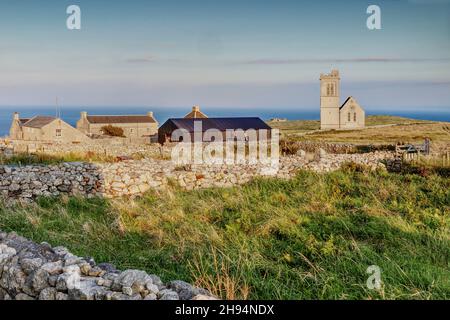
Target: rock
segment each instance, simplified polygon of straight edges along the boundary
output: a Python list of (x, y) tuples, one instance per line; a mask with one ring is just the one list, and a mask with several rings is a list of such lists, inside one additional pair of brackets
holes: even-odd
[(155, 300), (157, 299), (157, 295), (153, 293), (149, 293), (151, 294), (146, 295), (143, 300)]
[(20, 293), (15, 296), (15, 300), (35, 300), (34, 298), (22, 293)]
[(32, 276), (32, 285), (35, 290), (35, 291), (39, 292), (49, 286), (48, 279), (49, 279), (49, 275), (47, 271), (41, 268), (34, 272)]
[(183, 300), (189, 300), (193, 298), (195, 296), (201, 294), (205, 294), (207, 290), (203, 290), (196, 288), (189, 284), (183, 281), (177, 280), (176, 281), (172, 281), (168, 283), (168, 287), (178, 293), (180, 299)]
[(178, 300), (180, 299), (177, 293), (174, 291), (167, 289), (162, 289), (158, 294), (159, 299), (162, 300)]
[(56, 298), (56, 294), (58, 293), (56, 289), (51, 287), (49, 287), (42, 290), (39, 295), (39, 300), (55, 300)]
[(191, 299), (194, 300), (218, 300), (218, 299), (212, 296), (204, 295), (200, 294), (195, 296)]
[(69, 298), (68, 294), (63, 293), (59, 292), (57, 292), (55, 296), (55, 300), (63, 301), (64, 300), (69, 300)]
[(58, 261), (54, 262), (50, 262), (43, 265), (42, 265), (41, 269), (42, 269), (48, 272), (49, 275), (53, 275), (57, 274), (62, 273), (63, 268), (63, 264), (62, 261)]
[(43, 265), (43, 262), (41, 258), (35, 258), (33, 259), (22, 259), (21, 262), (21, 266), (23, 271), (28, 275), (32, 273), (38, 269)]

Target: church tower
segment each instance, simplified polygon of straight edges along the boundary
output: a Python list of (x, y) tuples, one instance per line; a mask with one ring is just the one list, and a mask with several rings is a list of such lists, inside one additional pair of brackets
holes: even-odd
[(332, 70), (330, 74), (321, 74), (320, 79), (320, 99), (321, 121), (321, 130), (334, 129), (340, 129), (340, 78), (338, 70)]

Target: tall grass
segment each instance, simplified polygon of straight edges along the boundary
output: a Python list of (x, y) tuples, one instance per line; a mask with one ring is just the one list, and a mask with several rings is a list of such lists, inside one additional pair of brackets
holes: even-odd
[[(192, 191), (183, 191), (174, 187), (168, 191), (150, 192), (138, 200), (83, 199), (79, 198), (41, 199), (32, 206), (0, 205), (0, 229), (17, 232), (36, 241), (46, 241), (56, 245), (64, 245), (79, 255), (92, 256), (98, 261), (109, 261), (121, 268), (141, 268), (160, 275), (166, 280), (178, 278), (203, 286), (222, 297), (234, 299), (450, 299), (450, 179), (433, 174), (427, 177), (376, 172), (363, 172), (348, 169), (326, 174), (300, 172), (296, 178), (288, 181), (273, 179), (259, 179), (241, 187)], [(371, 265), (379, 265), (383, 284), (380, 290), (372, 290), (366, 287), (367, 269)]]

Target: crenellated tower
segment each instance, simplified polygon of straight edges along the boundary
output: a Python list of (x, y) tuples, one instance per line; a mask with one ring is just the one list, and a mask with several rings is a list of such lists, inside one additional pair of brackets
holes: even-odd
[(321, 74), (320, 79), (320, 99), (321, 121), (321, 130), (334, 129), (339, 129), (340, 127), (340, 78), (338, 70), (332, 70), (330, 74)]

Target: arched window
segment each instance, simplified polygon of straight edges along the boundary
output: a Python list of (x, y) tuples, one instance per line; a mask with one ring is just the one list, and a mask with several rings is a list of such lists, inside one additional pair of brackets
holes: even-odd
[(330, 96), (331, 88), (330, 89), (330, 84), (327, 84), (327, 96)]
[(331, 84), (330, 87), (330, 95), (332, 96), (336, 95), (334, 93), (334, 84)]
[(358, 121), (357, 120), (357, 116), (355, 112), (354, 114), (354, 122)]
[(351, 114), (349, 111), (348, 116), (348, 122), (352, 121), (351, 120)]

